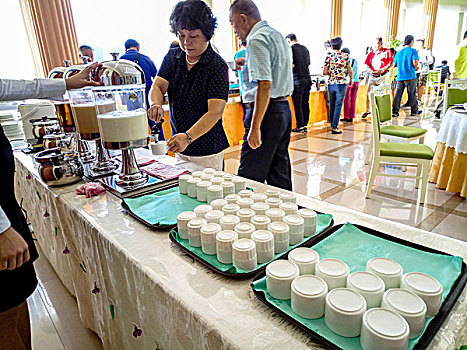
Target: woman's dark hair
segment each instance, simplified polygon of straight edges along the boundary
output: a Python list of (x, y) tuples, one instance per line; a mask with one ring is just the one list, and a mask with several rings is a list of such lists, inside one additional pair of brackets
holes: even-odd
[(392, 54), (395, 55), (396, 53), (396, 52), (395, 48), (390, 48)]
[(335, 50), (340, 50), (342, 46), (343, 41), (342, 41), (341, 37), (336, 37), (332, 39), (331, 39), (330, 43), (332, 48)]
[(350, 50), (348, 48), (344, 48), (340, 51), (346, 53), (349, 55), (350, 55)]
[(213, 14), (211, 10), (203, 0), (187, 0), (185, 1), (181, 1), (176, 4), (171, 14), (169, 24), (170, 24), (171, 32), (177, 36), (180, 29), (193, 30), (200, 29), (208, 41), (211, 39), (217, 26), (217, 19)]

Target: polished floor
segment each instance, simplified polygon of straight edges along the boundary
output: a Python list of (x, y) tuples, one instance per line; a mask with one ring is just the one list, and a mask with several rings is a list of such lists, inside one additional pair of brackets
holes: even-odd
[[(436, 188), (434, 184), (429, 184), (426, 202), (423, 206), (417, 202), (418, 192), (414, 187), (414, 180), (384, 177), (377, 177), (370, 200), (365, 198), (365, 182), (369, 167), (363, 163), (368, 149), (371, 132), (371, 120), (358, 120), (353, 123), (345, 123), (340, 126), (344, 132), (340, 135), (332, 135), (328, 126), (323, 124), (314, 126), (306, 133), (293, 133), (289, 148), (293, 172), (293, 185), (296, 192), (359, 211), (465, 241), (467, 241), (467, 202), (458, 195)], [(41, 257), (35, 264), (38, 272), (40, 283), (34, 294), (28, 299), (32, 324), (33, 348), (37, 350), (74, 349), (98, 350), (103, 348), (99, 338), (92, 332), (84, 327), (80, 320), (76, 301), (66, 290), (45, 258)], [(419, 126), (428, 129), (425, 143), (434, 148), (439, 122), (412, 117), (406, 117), (402, 110), (401, 115), (394, 123), (400, 125)], [(239, 164), (241, 146), (233, 146), (225, 152), (226, 171), (236, 174)], [(398, 167), (387, 167), (386, 172), (399, 173), (405, 170)], [(407, 168), (406, 172), (413, 172), (412, 168)]]

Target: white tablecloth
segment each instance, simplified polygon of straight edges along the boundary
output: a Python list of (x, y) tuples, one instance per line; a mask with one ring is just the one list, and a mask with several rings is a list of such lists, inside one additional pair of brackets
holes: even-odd
[(467, 153), (467, 111), (463, 109), (459, 108), (450, 108), (443, 117), (440, 129), (437, 136), (437, 141), (444, 143), (449, 147), (454, 147), (456, 152), (463, 153)]
[[(39, 244), (47, 258), (70, 293), (76, 296), (81, 319), (86, 326), (96, 332), (102, 340), (105, 349), (205, 349), (209, 350), (230, 349), (320, 349), (324, 348), (303, 332), (259, 302), (252, 293), (249, 284), (251, 280), (239, 281), (219, 276), (185, 255), (170, 242), (167, 231), (154, 231), (136, 221), (121, 208), (121, 200), (109, 193), (87, 199), (74, 193), (78, 184), (57, 188), (49, 188), (39, 179), (29, 156), (17, 152), (16, 190), (18, 199), (26, 210)], [(336, 224), (348, 222), (359, 224), (467, 259), (467, 243), (463, 242), (299, 195), (297, 203), (333, 215)], [(453, 350), (462, 345), (467, 325), (467, 289), (462, 294), (430, 345), (430, 349)], [(264, 191), (264, 185), (249, 181), (249, 185), (260, 191)], [(143, 331), (137, 338), (133, 334), (135, 327)]]

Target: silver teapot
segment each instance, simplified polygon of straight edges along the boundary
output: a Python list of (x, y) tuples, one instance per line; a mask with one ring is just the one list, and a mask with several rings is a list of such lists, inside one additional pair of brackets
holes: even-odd
[(75, 135), (73, 134), (57, 133), (59, 134), (48, 134), (43, 137), (43, 145), (44, 149), (50, 149), (59, 147), (63, 153), (67, 154), (69, 153), (73, 153), (75, 149)]
[(77, 155), (72, 153), (70, 154), (66, 154), (62, 153), (61, 149), (57, 147), (37, 153), (34, 157), (35, 160), (39, 165), (38, 171), (41, 178), (48, 186), (57, 186), (68, 185), (80, 181), (83, 174), (83, 169)]

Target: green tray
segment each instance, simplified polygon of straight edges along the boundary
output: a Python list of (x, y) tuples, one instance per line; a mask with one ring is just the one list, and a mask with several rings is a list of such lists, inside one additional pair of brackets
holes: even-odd
[[(417, 271), (429, 274), (436, 278), (443, 286), (442, 304), (439, 313), (434, 317), (426, 318), (424, 330), (420, 336), (409, 340), (409, 349), (424, 349), (429, 344), (447, 316), (466, 284), (467, 276), (462, 258), (453, 256), (364, 227), (347, 224), (336, 226), (320, 237), (320, 241), (310, 246), (319, 253), (320, 259), (331, 258), (338, 258), (349, 265), (350, 273), (365, 270), (367, 260), (374, 257), (387, 257), (395, 260), (403, 267), (404, 273)], [(293, 312), (290, 300), (276, 300), (267, 293), (265, 273), (258, 275), (250, 285), (259, 299), (312, 336), (334, 349), (343, 349), (347, 350), (360, 349), (360, 337), (346, 338), (333, 333), (326, 325), (323, 317), (313, 320), (302, 318)]]
[[(247, 271), (240, 269), (238, 269), (231, 264), (224, 264), (218, 261), (216, 255), (208, 255), (202, 252), (201, 247), (192, 247), (187, 239), (182, 239), (180, 238), (176, 229), (173, 229), (169, 234), (170, 239), (184, 250), (188, 254), (209, 268), (222, 275), (233, 278), (249, 278), (254, 276), (265, 269), (266, 265), (270, 263), (270, 262), (259, 264), (255, 270), (251, 271)], [(318, 213), (317, 218), (317, 226), (315, 235), (306, 238), (299, 244), (289, 247), (288, 251), (275, 255), (272, 261), (282, 257), (287, 254), (291, 250), (300, 246), (307, 246), (311, 244), (332, 227), (334, 221), (331, 214), (324, 214)]]

